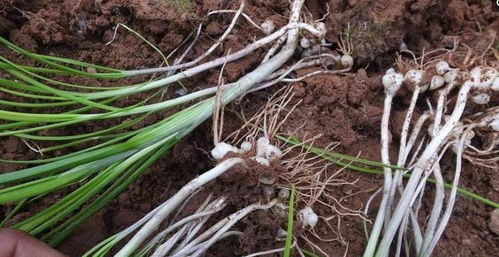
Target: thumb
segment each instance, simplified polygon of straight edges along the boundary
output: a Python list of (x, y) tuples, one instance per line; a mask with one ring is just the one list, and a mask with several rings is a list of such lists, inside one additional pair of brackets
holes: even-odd
[(28, 234), (24, 232), (16, 230), (10, 229), (0, 229), (0, 257), (64, 257), (64, 255), (42, 242), (34, 238)]

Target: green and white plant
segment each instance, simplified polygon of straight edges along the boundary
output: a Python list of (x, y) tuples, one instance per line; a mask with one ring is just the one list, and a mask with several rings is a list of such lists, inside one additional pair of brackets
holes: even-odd
[[(405, 74), (399, 73), (392, 69), (388, 70), (382, 80), (385, 90), (385, 106), (381, 128), (381, 148), (382, 164), (391, 165), (389, 153), (391, 138), (389, 128), (390, 111), (394, 95), (401, 86), (406, 86), (412, 90), (413, 94), (401, 132), (398, 157), (396, 167), (408, 166), (407, 171), (392, 168), (388, 166), (384, 166), (384, 182), (382, 199), (374, 225), (369, 237), (369, 241), (364, 254), (365, 257), (373, 256), (382, 257), (388, 256), (391, 248), (395, 244), (395, 256), (400, 256), (402, 249), (408, 255), (427, 256), (431, 255), (450, 218), (456, 199), (463, 158), (480, 165), (497, 168), (497, 138), (491, 141), (486, 149), (478, 149), (471, 144), (471, 139), (478, 133), (497, 133), (493, 125), (499, 114), (499, 108), (495, 106), (486, 108), (482, 112), (473, 114), (464, 113), (468, 102), (480, 105), (488, 104), (491, 95), (495, 92), (493, 85), (498, 78), (497, 65), (477, 66), (468, 70), (453, 68), (447, 62), (434, 59), (423, 66), (415, 60), (412, 67), (417, 66), (417, 69), (408, 69)], [(451, 190), (445, 206), (444, 183), (439, 159), (450, 149), (456, 154), (456, 165)], [(418, 214), (425, 187), (430, 176), (434, 176), (435, 186), (435, 196), (432, 209), (423, 230), (418, 221)], [(439, 90), (436, 108), (431, 108), (418, 118), (409, 135), (412, 118), (419, 96), (427, 90)], [(452, 107), (447, 106), (447, 99), (457, 90), (457, 98), (452, 112), (447, 116), (446, 112)], [(432, 67), (437, 74), (432, 76), (430, 80), (423, 79)], [(402, 178), (405, 172), (410, 172), (409, 180), (404, 185)], [(407, 231), (413, 231), (410, 240)]]
[[(201, 62), (220, 45), (235, 26), (240, 15), (251, 21), (244, 12), (244, 0), (238, 10), (222, 11), (218, 13), (234, 13), (234, 18), (225, 32), (207, 52), (189, 62), (183, 62), (200, 34), (200, 25), (193, 43), (188, 46), (183, 54), (170, 66), (137, 70), (120, 70), (60, 57), (31, 53), (0, 37), (0, 43), (19, 54), (36, 62), (33, 66), (20, 65), (0, 55), (0, 70), (9, 76), (0, 79), (1, 93), (23, 99), (22, 101), (0, 100), (0, 137), (14, 136), (20, 138), (31, 149), (42, 155), (49, 152), (74, 147), (82, 149), (61, 156), (35, 160), (1, 160), (7, 162), (32, 166), (0, 175), (0, 204), (19, 203), (7, 217), (11, 217), (24, 205), (57, 190), (76, 184), (76, 188), (52, 205), (12, 226), (39, 237), (53, 245), (58, 244), (87, 219), (121, 193), (174, 145), (211, 116), (216, 108), (227, 104), (249, 92), (259, 90), (280, 82), (294, 82), (319, 73), (339, 73), (349, 71), (351, 63), (346, 66), (338, 62), (342, 57), (329, 54), (310, 55), (291, 65), (286, 65), (296, 51), (302, 30), (317, 37), (317, 43), (325, 37), (325, 25), (319, 21), (308, 23), (300, 21), (304, 0), (294, 0), (291, 5), (291, 12), (288, 24), (278, 30), (269, 24), (260, 26), (266, 35), (242, 49), (207, 62)], [(231, 167), (244, 161), (240, 157), (223, 161), (214, 168), (190, 183), (174, 197), (126, 230), (112, 238), (101, 248), (96, 248), (92, 255), (99, 256), (106, 253), (111, 246), (133, 232), (140, 231), (129, 244), (121, 250), (124, 256), (136, 251), (144, 239), (143, 235), (150, 235), (160, 221), (177, 209), (182, 201), (194, 193), (196, 189), (209, 182)], [(166, 87), (191, 77), (245, 57), (269, 44), (273, 44), (259, 66), (234, 82), (215, 86), (189, 93), (173, 99), (165, 100), (160, 97)], [(143, 83), (107, 87), (73, 84), (56, 78), (78, 76), (102, 80), (162, 74)], [(53, 129), (79, 124), (120, 118), (128, 118), (118, 124), (99, 131), (72, 135), (57, 135)], [(340, 70), (323, 70), (297, 78), (290, 77), (291, 71), (324, 63), (338, 63)], [(223, 198), (205, 204), (192, 219), (213, 213), (224, 205)], [(161, 120), (148, 125), (142, 125), (151, 114), (175, 108), (181, 107), (178, 111)], [(231, 235), (223, 226), (212, 230), (216, 238), (197, 248), (195, 254), (199, 255), (220, 237)], [(161, 242), (160, 253), (169, 251), (176, 240), (184, 235), (192, 239), (196, 234), (177, 231), (171, 241)], [(242, 217), (253, 210), (273, 207), (275, 200), (265, 204), (251, 205), (237, 213), (235, 217)], [(119, 106), (119, 102), (125, 98), (141, 93), (147, 96), (140, 101), (128, 106)], [(49, 147), (39, 147), (37, 143), (43, 141), (59, 143)], [(202, 223), (188, 223), (189, 217), (185, 222), (199, 232)], [(279, 148), (269, 144), (271, 155), (278, 153)], [(240, 151), (249, 151), (252, 145), (245, 144)], [(271, 156), (254, 156), (263, 162)], [(9, 224), (8, 219), (1, 224)]]

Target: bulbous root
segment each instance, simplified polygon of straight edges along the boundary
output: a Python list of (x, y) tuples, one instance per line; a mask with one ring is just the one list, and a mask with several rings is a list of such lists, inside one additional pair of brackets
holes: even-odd
[[(460, 175), (463, 157), (481, 166), (495, 167), (489, 163), (497, 162), (497, 137), (492, 136), (495, 130), (494, 126), (498, 116), (498, 107), (493, 107), (476, 114), (464, 114), (468, 102), (482, 105), (487, 103), (490, 95), (495, 93), (494, 84), (499, 74), (496, 66), (476, 66), (463, 71), (453, 67), (448, 62), (441, 60), (445, 56), (450, 56), (459, 52), (458, 47), (435, 57), (429, 57), (427, 63), (423, 62), (424, 59), (437, 51), (425, 54), (417, 59), (411, 51), (413, 62), (405, 62), (400, 57), (397, 61), (397, 67), (405, 72), (405, 75), (398, 73), (393, 69), (388, 70), (382, 80), (385, 90), (385, 106), (381, 128), (381, 155), (383, 164), (390, 164), (389, 149), (390, 142), (389, 121), (392, 99), (401, 86), (408, 86), (413, 94), (402, 128), (397, 166), (401, 167), (406, 166), (411, 175), (405, 186), (402, 180), (402, 171), (384, 168), (385, 176), (382, 201), (378, 213), (364, 256), (387, 256), (396, 234), (399, 233), (395, 255), (400, 257), (403, 240), (411, 240), (415, 251), (421, 256), (430, 256), (442, 234), (450, 218), (456, 198), (457, 187)], [(423, 233), (417, 217), (426, 182), (429, 176), (434, 176), (436, 189), (434, 204)], [(452, 148), (457, 158), (452, 187), (444, 211), (444, 185), (440, 162), (441, 156)], [(418, 98), (427, 90), (439, 90), (436, 109), (433, 109), (428, 99), (430, 110), (426, 111), (414, 124), (410, 133), (412, 117)], [(471, 145), (471, 139), (478, 133), (489, 135), (488, 146), (481, 150)], [(449, 108), (447, 99), (457, 90), (456, 102), (450, 114), (445, 114)], [(436, 73), (430, 80), (425, 80), (424, 75), (430, 68), (434, 68)], [(468, 48), (466, 56), (463, 60), (464, 64), (475, 63)], [(413, 231), (413, 239), (408, 239), (406, 231)], [(429, 124), (427, 136), (424, 132), (424, 124)], [(420, 145), (414, 150), (413, 145)], [(418, 138), (422, 143), (417, 143)]]

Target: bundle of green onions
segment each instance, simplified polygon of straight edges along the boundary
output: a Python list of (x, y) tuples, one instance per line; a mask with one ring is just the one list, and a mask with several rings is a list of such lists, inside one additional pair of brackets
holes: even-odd
[[(306, 30), (320, 38), (325, 35), (324, 24), (317, 22), (313, 24), (291, 22), (285, 26), (250, 44), (245, 48), (221, 58), (199, 64), (206, 54), (190, 62), (167, 67), (126, 71), (105, 67), (71, 59), (31, 53), (0, 37), (0, 43), (18, 54), (37, 62), (32, 66), (24, 66), (0, 56), (0, 71), (7, 78), (0, 78), (0, 93), (22, 101), (0, 100), (0, 137), (15, 136), (24, 141), (46, 141), (60, 143), (46, 148), (29, 147), (34, 151), (44, 153), (70, 147), (86, 146), (81, 150), (52, 158), (25, 161), (0, 160), (6, 162), (31, 165), (30, 167), (0, 175), (0, 204), (19, 203), (7, 217), (12, 217), (23, 205), (54, 191), (75, 184), (79, 186), (52, 205), (13, 226), (41, 238), (52, 245), (58, 244), (87, 219), (123, 191), (174, 145), (212, 115), (214, 107), (218, 104), (226, 105), (252, 88), (264, 88), (283, 80), (294, 69), (319, 64), (326, 56), (310, 56), (287, 68), (280, 69), (295, 52), (297, 40), (290, 40), (284, 47), (279, 39)], [(244, 57), (270, 43), (274, 43), (268, 54), (269, 58), (253, 71), (233, 83), (196, 91), (173, 99), (150, 103), (166, 86)], [(75, 76), (106, 80), (159, 73), (168, 75), (138, 84), (112, 87), (100, 87), (67, 83), (54, 78)], [(77, 124), (120, 118), (130, 117), (121, 123), (99, 131), (73, 135), (52, 135), (51, 130)], [(163, 111), (194, 101), (192, 104), (155, 123), (136, 129), (131, 129), (153, 113)], [(117, 103), (125, 97), (144, 92), (150, 92), (147, 98), (130, 106), (118, 107)], [(218, 46), (234, 26), (244, 7), (243, 2), (226, 32), (214, 46)], [(211, 96), (220, 91), (220, 98)], [(92, 142), (99, 142), (89, 147), (85, 145)], [(304, 4), (301, 0), (293, 3), (299, 5)], [(330, 56), (335, 61), (339, 59), (335, 56)], [(34, 112), (20, 111), (26, 109)]]

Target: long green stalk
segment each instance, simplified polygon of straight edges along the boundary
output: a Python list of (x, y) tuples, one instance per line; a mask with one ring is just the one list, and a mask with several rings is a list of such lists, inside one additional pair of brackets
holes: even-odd
[(293, 236), (293, 232), (294, 214), (295, 197), (296, 191), (296, 187), (292, 184), (291, 189), (290, 198), (288, 208), (288, 212), (287, 231), (285, 241), (285, 245), (284, 250), (283, 257), (289, 257), (291, 252), (291, 248)]

